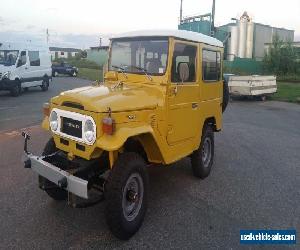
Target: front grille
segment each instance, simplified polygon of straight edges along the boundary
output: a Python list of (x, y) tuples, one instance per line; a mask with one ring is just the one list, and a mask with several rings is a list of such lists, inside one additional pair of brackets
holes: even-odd
[(61, 117), (62, 122), (61, 127), (61, 132), (66, 134), (72, 136), (79, 138), (82, 138), (82, 122), (80, 121), (65, 117)]

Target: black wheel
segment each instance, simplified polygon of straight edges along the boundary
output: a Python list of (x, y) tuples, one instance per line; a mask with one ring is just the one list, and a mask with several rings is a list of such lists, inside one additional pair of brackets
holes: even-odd
[[(68, 196), (67, 191), (64, 191), (66, 190), (60, 188), (45, 178), (41, 176), (39, 176), (39, 181), (40, 185), (44, 185), (46, 187), (52, 187), (44, 191), (52, 198), (57, 201), (66, 200)], [(58, 149), (56, 148), (55, 143), (53, 138), (51, 138), (47, 143), (45, 147), (42, 155), (47, 155), (55, 153)]]
[(223, 97), (222, 108), (222, 112), (224, 112), (225, 111), (229, 101), (229, 90), (228, 83), (225, 81), (223, 81)]
[(18, 97), (21, 93), (21, 83), (19, 81), (15, 81), (14, 85), (10, 90), (11, 96), (16, 97)]
[(146, 164), (142, 157), (133, 152), (128, 152), (120, 155), (113, 167), (105, 188), (106, 208), (106, 220), (109, 227), (112, 232), (117, 238), (125, 240), (130, 238), (140, 227), (143, 221), (147, 207), (148, 185), (148, 174), (146, 168)]
[(47, 91), (49, 87), (49, 81), (48, 77), (45, 77), (42, 82), (42, 83), (41, 87), (42, 91)]
[(214, 154), (214, 133), (211, 125), (205, 125), (205, 126), (202, 133), (202, 137), (199, 149), (193, 152), (192, 156), (191, 157), (191, 162), (193, 173), (196, 177), (198, 177), (202, 179), (206, 178), (210, 173), (213, 164)]

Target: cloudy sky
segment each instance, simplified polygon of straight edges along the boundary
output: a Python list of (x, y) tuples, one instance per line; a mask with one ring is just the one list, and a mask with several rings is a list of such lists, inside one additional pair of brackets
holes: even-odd
[[(62, 46), (69, 46), (81, 48), (98, 45), (98, 41), (100, 36), (104, 37), (104, 40), (112, 34), (134, 30), (143, 29), (176, 29), (179, 17), (179, 8), (180, 0), (132, 0), (128, 1), (114, 0), (87, 0), (83, 1), (57, 0), (0, 0), (1, 11), (0, 12), (0, 41), (10, 40), (45, 40), (46, 29), (49, 29), (50, 39), (51, 45)], [(221, 25), (230, 22), (231, 17), (239, 17), (244, 11), (248, 12), (255, 22), (266, 24), (278, 27), (282, 27), (295, 30), (295, 40), (300, 41), (300, 0), (287, 0), (283, 1), (265, 0), (216, 0), (216, 25)], [(184, 0), (183, 16), (198, 14), (210, 13), (212, 0)]]

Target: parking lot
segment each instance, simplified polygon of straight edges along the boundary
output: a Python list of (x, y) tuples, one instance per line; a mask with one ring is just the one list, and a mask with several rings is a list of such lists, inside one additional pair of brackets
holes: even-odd
[(168, 167), (154, 167), (149, 169), (150, 177), (150, 193), (148, 211), (142, 227), (129, 241), (120, 241), (113, 237), (105, 224), (104, 213), (104, 202), (85, 209), (73, 209), (62, 202), (56, 203), (37, 187), (37, 177), (32, 171), (24, 169), (21, 162), (23, 140), (20, 135), (20, 130), (27, 129), (32, 136), (29, 149), (35, 152), (41, 152), (50, 135), (38, 126), (42, 118), (42, 103), (63, 90), (85, 85), (87, 81), (69, 77), (55, 78), (48, 92), (42, 92), (38, 89), (30, 91), (17, 98), (10, 97), (8, 93), (0, 93), (0, 217), (1, 249), (14, 248), (42, 249), (81, 248), (179, 248), (239, 248), (239, 229), (293, 229), (300, 230), (300, 105), (276, 102), (235, 101), (230, 103), (224, 115), (224, 124), (222, 133), (216, 134), (214, 167), (210, 176), (204, 180), (199, 180), (192, 175), (190, 161), (188, 157)]

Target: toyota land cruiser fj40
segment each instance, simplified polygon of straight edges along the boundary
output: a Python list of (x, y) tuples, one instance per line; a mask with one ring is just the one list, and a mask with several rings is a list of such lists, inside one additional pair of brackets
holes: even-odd
[(144, 31), (128, 33), (112, 38), (109, 53), (108, 70), (105, 74), (103, 83), (97, 82), (91, 86), (66, 91), (51, 99), (50, 103), (44, 105), (44, 120), (41, 127), (50, 131), (52, 136), (46, 145), (42, 156), (35, 156), (27, 150), (28, 135), (24, 133), (25, 140), (24, 149), (26, 157), (25, 167), (34, 170), (39, 176), (39, 185), (53, 200), (66, 200), (74, 206), (79, 206), (78, 200), (85, 200), (85, 205), (96, 203), (95, 194), (100, 193), (106, 202), (106, 221), (113, 234), (121, 239), (128, 239), (138, 230), (141, 225), (146, 212), (149, 188), (147, 169), (151, 164), (161, 164), (166, 166), (185, 157), (190, 157), (192, 171), (195, 176), (203, 179), (209, 175), (213, 164), (214, 154), (214, 133), (222, 129), (222, 112), (226, 108), (227, 102), (223, 95), (222, 66), (223, 44), (216, 39), (202, 34), (186, 31)]

